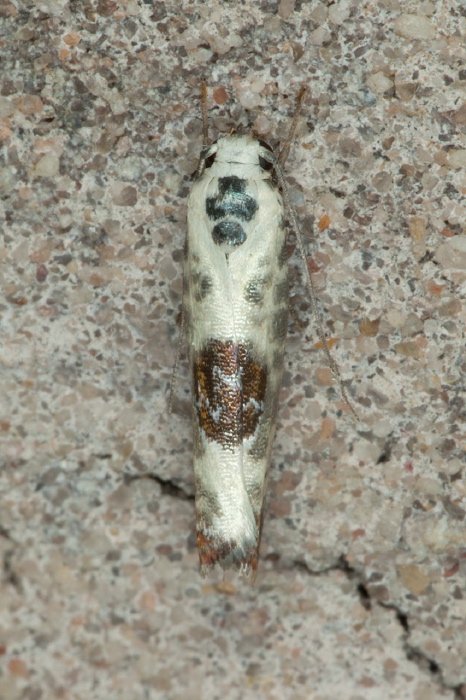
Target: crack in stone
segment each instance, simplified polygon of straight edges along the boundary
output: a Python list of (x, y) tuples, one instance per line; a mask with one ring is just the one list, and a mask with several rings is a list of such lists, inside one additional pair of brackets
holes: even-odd
[(397, 620), (403, 631), (403, 649), (408, 660), (416, 664), (420, 670), (429, 673), (434, 681), (445, 691), (453, 691), (455, 700), (466, 700), (466, 684), (461, 684), (457, 686), (451, 686), (445, 683), (441, 668), (437, 662), (419, 649), (409, 644), (409, 639), (411, 632), (408, 615), (400, 610), (396, 605), (373, 599), (365, 583), (363, 576), (347, 562), (345, 555), (341, 555), (337, 563), (319, 571), (312, 571), (304, 560), (295, 560), (290, 567), (302, 570), (313, 576), (319, 576), (324, 575), (331, 571), (339, 570), (345, 573), (349, 580), (356, 582), (356, 589), (363, 607), (367, 610), (371, 610), (374, 603), (394, 613)]
[[(403, 649), (408, 660), (416, 664), (420, 670), (428, 672), (439, 686), (445, 691), (453, 691), (455, 700), (466, 700), (466, 684), (461, 684), (457, 686), (449, 686), (444, 682), (441, 668), (434, 659), (430, 658), (422, 651), (409, 644), (409, 637), (411, 633), (408, 615), (395, 605), (378, 600), (372, 597), (363, 577), (358, 570), (349, 564), (343, 553), (336, 563), (318, 571), (312, 570), (303, 559), (296, 559), (291, 564), (290, 569), (299, 569), (311, 576), (323, 576), (332, 571), (338, 570), (343, 572), (349, 580), (354, 581), (356, 590), (361, 604), (368, 611), (373, 609), (374, 601), (377, 605), (393, 612), (399, 624), (402, 628), (404, 640)], [(146, 478), (155, 481), (161, 488), (162, 494), (188, 501), (194, 501), (194, 494), (187, 493), (184, 489), (170, 479), (165, 479), (153, 473), (144, 473), (142, 474), (124, 474), (125, 483), (129, 484), (137, 480)], [(277, 566), (281, 558), (279, 554), (271, 552), (263, 559)]]
[(187, 501), (194, 501), (194, 494), (188, 493), (184, 489), (171, 479), (165, 479), (153, 473), (133, 474), (126, 473), (124, 477), (125, 484), (129, 485), (134, 481), (144, 479), (149, 479), (159, 484), (162, 494)]
[[(343, 555), (341, 555), (337, 563), (318, 571), (311, 570), (304, 560), (294, 560), (290, 568), (300, 569), (312, 576), (319, 576), (326, 575), (328, 572), (338, 570), (344, 572), (349, 579), (357, 581), (356, 589), (359, 595), (361, 605), (367, 610), (372, 609), (372, 599), (366, 587), (360, 578), (360, 577), (356, 570), (350, 566)], [(268, 560), (278, 561), (281, 557), (275, 557), (272, 554), (264, 558)]]

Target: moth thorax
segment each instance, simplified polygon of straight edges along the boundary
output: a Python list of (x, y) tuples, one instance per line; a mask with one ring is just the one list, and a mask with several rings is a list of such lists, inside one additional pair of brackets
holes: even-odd
[(219, 177), (217, 184), (217, 193), (213, 196), (206, 198), (206, 212), (213, 225), (211, 229), (211, 235), (216, 245), (220, 246), (225, 253), (231, 252), (237, 247), (244, 243), (247, 237), (244, 224), (251, 221), (254, 217), (258, 209), (258, 202), (254, 197), (247, 193), (247, 180), (234, 175), (230, 175), (223, 177)]

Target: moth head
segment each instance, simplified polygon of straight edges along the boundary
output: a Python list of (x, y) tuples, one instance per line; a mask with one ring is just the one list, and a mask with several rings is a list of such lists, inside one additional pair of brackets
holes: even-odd
[(232, 134), (221, 138), (216, 142), (217, 149), (216, 158), (216, 162), (234, 166), (235, 165), (255, 166), (259, 165), (259, 156), (263, 148), (257, 140), (249, 135)]
[(232, 168), (236, 166), (250, 168), (255, 168), (259, 167), (264, 173), (271, 172), (274, 168), (274, 160), (272, 148), (264, 141), (254, 138), (254, 136), (245, 136), (235, 133), (220, 138), (214, 143), (204, 149), (201, 155), (201, 165), (199, 175), (210, 168), (215, 164)]

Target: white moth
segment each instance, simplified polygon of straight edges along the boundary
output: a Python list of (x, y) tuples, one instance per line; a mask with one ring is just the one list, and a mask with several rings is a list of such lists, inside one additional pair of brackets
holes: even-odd
[[(194, 428), (194, 461), (198, 547), (202, 575), (215, 565), (256, 576), (267, 472), (269, 467), (287, 331), (289, 298), (284, 203), (295, 230), (303, 258), (304, 250), (295, 216), (289, 205), (281, 164), (286, 157), (298, 117), (298, 107), (288, 140), (277, 159), (267, 145), (251, 136), (227, 135), (204, 149), (188, 202), (187, 238), (184, 271), (183, 324), (187, 334), (191, 375)], [(314, 309), (316, 304), (307, 265), (306, 276)], [(329, 357), (324, 334), (320, 323), (319, 334)], [(330, 357), (330, 365), (339, 378), (338, 368)], [(206, 119), (204, 90), (204, 124)]]

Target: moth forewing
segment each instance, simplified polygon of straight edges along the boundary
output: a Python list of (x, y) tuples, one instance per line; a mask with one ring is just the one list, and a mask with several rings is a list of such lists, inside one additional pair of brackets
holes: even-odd
[(288, 304), (288, 276), (282, 198), (267, 167), (267, 152), (259, 142), (251, 137), (234, 135), (221, 138), (205, 154), (189, 197), (184, 302), (193, 390), (194, 438), (194, 460), (198, 544), (202, 574), (214, 565), (256, 574), (266, 481), (274, 430), (287, 328)]

